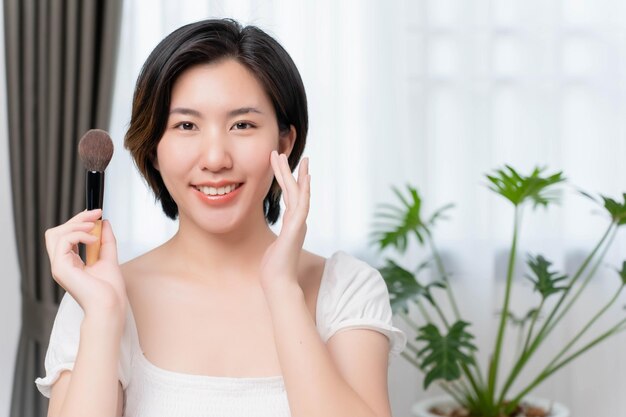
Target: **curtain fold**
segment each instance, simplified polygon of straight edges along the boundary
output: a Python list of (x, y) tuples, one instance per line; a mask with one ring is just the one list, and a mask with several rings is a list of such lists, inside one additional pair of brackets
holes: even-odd
[(108, 129), (111, 108), (116, 52), (121, 22), (122, 0), (4, 0), (5, 35), (10, 165), (15, 231), (21, 276), (22, 324), (18, 345), (10, 415), (17, 417), (46, 416), (48, 402), (36, 389), (34, 379), (44, 373), (44, 358), (53, 322), (63, 290), (52, 280), (43, 237), (46, 229), (62, 223), (84, 208), (84, 171), (78, 157), (77, 146), (82, 133), (92, 128)]

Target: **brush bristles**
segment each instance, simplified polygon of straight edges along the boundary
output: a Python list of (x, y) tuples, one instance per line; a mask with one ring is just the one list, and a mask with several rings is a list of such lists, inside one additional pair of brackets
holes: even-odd
[(93, 129), (86, 132), (80, 140), (78, 148), (79, 154), (86, 170), (91, 171), (97, 171), (104, 172), (112, 157), (114, 148), (113, 143), (109, 135), (106, 131), (98, 129)]

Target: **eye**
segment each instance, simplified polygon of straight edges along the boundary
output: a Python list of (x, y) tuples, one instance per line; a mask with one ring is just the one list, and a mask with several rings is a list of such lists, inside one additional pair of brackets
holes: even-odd
[(238, 130), (246, 130), (255, 127), (253, 124), (246, 122), (238, 122), (233, 125), (233, 129)]
[(190, 122), (179, 122), (173, 127), (182, 130), (194, 130), (195, 126), (196, 127), (194, 123)]

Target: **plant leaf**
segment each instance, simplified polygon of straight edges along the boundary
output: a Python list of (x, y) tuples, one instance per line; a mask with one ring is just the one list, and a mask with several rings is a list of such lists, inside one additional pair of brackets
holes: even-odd
[(434, 226), (436, 222), (440, 219), (448, 219), (448, 217), (444, 216), (444, 213), (450, 209), (455, 207), (455, 203), (450, 203), (440, 208), (433, 213), (427, 223), (429, 227), (430, 226)]
[(421, 369), (426, 373), (424, 384), (424, 390), (433, 382), (440, 379), (447, 381), (452, 381), (458, 379), (461, 375), (461, 365), (466, 365), (475, 364), (469, 353), (478, 349), (470, 341), (475, 337), (464, 329), (470, 324), (463, 321), (456, 321), (449, 330), (447, 335), (442, 335), (434, 324), (429, 324), (419, 329), (419, 334), (416, 340), (424, 342), (427, 345), (418, 352), (418, 357), (422, 358), (420, 365)]
[(626, 285), (626, 260), (624, 260), (622, 265), (622, 269), (617, 271), (621, 279), (623, 285)]
[(450, 205), (445, 206), (435, 212), (427, 222), (424, 222), (421, 211), (422, 205), (422, 200), (417, 189), (407, 184), (406, 189), (408, 195), (403, 195), (401, 191), (395, 187), (391, 187), (400, 202), (400, 207), (387, 203), (379, 205), (373, 217), (379, 221), (374, 224), (374, 232), (370, 234), (372, 241), (371, 243), (378, 245), (381, 250), (388, 246), (392, 246), (404, 254), (408, 245), (408, 240), (410, 235), (414, 235), (420, 245), (424, 244), (426, 235), (430, 233), (429, 227), (433, 226), (436, 220), (443, 218), (443, 212), (450, 208)]
[[(408, 313), (408, 305), (410, 301), (414, 301), (422, 297), (426, 299), (432, 304), (434, 301), (430, 292), (430, 287), (439, 283), (430, 284), (425, 286), (419, 283), (413, 273), (403, 268), (390, 259), (386, 259), (386, 265), (378, 270), (383, 277), (389, 292), (392, 310), (394, 314), (399, 311), (403, 311), (405, 314)], [(423, 263), (418, 270), (422, 268)]]
[(534, 257), (530, 254), (528, 257), (527, 263), (535, 276), (527, 275), (526, 276), (534, 285), (534, 290), (540, 293), (543, 299), (547, 298), (551, 295), (564, 290), (568, 287), (558, 287), (559, 282), (567, 279), (567, 275), (560, 275), (556, 272), (550, 272), (549, 267), (553, 264), (541, 255)]
[(526, 323), (534, 318), (539, 312), (538, 308), (532, 308), (527, 312), (525, 316), (518, 317), (513, 313), (509, 311), (508, 313), (509, 321), (512, 326), (523, 327)]
[(604, 202), (604, 208), (608, 211), (611, 216), (612, 220), (619, 226), (626, 224), (626, 193), (623, 193), (624, 202), (620, 203), (610, 198), (603, 196), (601, 196)]
[(508, 165), (505, 165), (505, 169), (497, 169), (493, 175), (487, 175), (487, 179), (491, 182), (490, 187), (491, 190), (504, 197), (516, 206), (518, 206), (529, 199), (533, 202), (535, 208), (540, 205), (546, 207), (551, 203), (558, 201), (558, 194), (554, 192), (553, 185), (566, 181), (561, 171), (545, 177), (541, 175), (545, 168), (535, 168), (529, 176), (520, 175), (515, 169)]

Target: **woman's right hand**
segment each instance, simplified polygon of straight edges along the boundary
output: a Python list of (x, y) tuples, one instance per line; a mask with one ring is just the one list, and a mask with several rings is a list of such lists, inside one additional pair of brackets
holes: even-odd
[(52, 274), (56, 282), (69, 292), (82, 308), (86, 316), (110, 319), (117, 319), (119, 324), (123, 322), (126, 310), (126, 294), (125, 283), (118, 263), (116, 243), (109, 221), (103, 220), (100, 254), (98, 261), (87, 267), (77, 253), (78, 243), (90, 244), (97, 241), (97, 237), (89, 234), (102, 214), (101, 209), (80, 212), (62, 225), (46, 230), (45, 235), (46, 248), (50, 259)]

